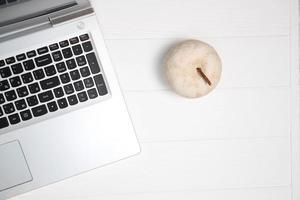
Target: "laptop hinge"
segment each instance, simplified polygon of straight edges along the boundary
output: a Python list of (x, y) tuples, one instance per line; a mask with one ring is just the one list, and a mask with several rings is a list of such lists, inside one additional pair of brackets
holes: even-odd
[(74, 11), (69, 13), (54, 17), (50, 17), (48, 18), (52, 26), (60, 24), (73, 19), (78, 18), (89, 15), (94, 14), (94, 9), (91, 7), (87, 7), (89, 8), (83, 8), (79, 10)]

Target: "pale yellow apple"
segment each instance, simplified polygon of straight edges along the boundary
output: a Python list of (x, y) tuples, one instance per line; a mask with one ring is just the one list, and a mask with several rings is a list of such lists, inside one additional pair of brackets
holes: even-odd
[(217, 85), (219, 83), (222, 71), (222, 67), (221, 60), (215, 49), (211, 46), (203, 42), (196, 40), (188, 40), (180, 43), (169, 51), (165, 59), (165, 70), (167, 79), (174, 91), (180, 95), (190, 98), (194, 98), (203, 96), (207, 94), (213, 90)]

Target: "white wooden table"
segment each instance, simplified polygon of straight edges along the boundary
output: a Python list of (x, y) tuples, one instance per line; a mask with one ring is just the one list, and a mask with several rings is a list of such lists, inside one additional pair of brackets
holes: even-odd
[[(297, 0), (118, 0), (93, 0), (113, 63), (126, 96), (128, 105), (142, 148), (142, 153), (135, 157), (87, 173), (15, 198), (21, 200), (96, 200), (100, 199), (111, 200), (139, 200), (168, 199), (179, 200), (183, 199), (194, 200), (287, 200), (300, 198), (298, 189), (300, 178), (298, 165), (300, 157), (299, 151), (298, 120), (298, 101), (296, 93), (298, 77), (297, 68)], [(170, 90), (163, 76), (161, 63), (166, 50), (176, 42), (188, 38), (196, 38), (209, 43), (217, 49), (223, 61), (223, 76), (218, 88), (206, 98), (191, 100), (179, 97)]]

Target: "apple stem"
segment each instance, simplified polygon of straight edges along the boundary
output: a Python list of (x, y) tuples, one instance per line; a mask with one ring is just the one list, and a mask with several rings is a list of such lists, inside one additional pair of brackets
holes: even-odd
[(199, 66), (197, 69), (196, 67), (196, 69), (198, 73), (205, 81), (209, 86), (211, 86), (211, 82)]

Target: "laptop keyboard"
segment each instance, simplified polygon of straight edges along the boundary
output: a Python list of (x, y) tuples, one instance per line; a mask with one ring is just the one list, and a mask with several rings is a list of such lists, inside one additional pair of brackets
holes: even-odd
[(39, 118), (48, 114), (65, 110), (69, 107), (74, 107), (83, 103), (99, 98), (108, 94), (108, 90), (104, 80), (105, 79), (99, 63), (89, 34), (84, 34), (77, 37), (74, 37), (14, 56), (12, 56), (0, 61), (0, 130), (21, 124), (25, 122)]

